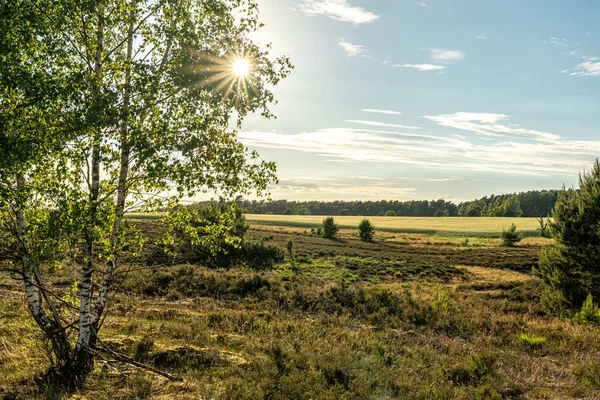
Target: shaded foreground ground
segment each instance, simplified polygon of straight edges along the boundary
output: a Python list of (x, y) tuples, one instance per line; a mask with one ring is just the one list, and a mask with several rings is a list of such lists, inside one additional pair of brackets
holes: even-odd
[[(458, 241), (411, 235), (392, 237), (371, 245), (346, 237), (336, 242), (304, 234), (279, 232), (264, 228), (250, 232), (256, 238), (268, 238), (282, 246), (292, 237), (297, 251), (297, 265), (285, 264), (270, 272), (210, 270), (199, 266), (184, 265), (130, 273), (124, 281), (100, 337), (117, 350), (183, 378), (183, 382), (170, 382), (151, 373), (122, 366), (120, 371), (99, 361), (84, 390), (72, 398), (117, 399), (186, 399), (209, 398), (238, 399), (388, 399), (600, 398), (600, 337), (596, 328), (588, 325), (575, 325), (544, 314), (539, 305), (540, 283), (528, 273), (537, 260), (540, 241), (512, 249), (498, 247), (494, 241), (462, 244)], [(47, 368), (46, 352), (30, 319), (15, 282), (2, 277), (0, 295), (0, 398), (61, 398), (55, 390), (37, 386), (32, 378)], [(66, 268), (56, 277), (55, 288), (68, 292), (70, 273)], [(546, 339), (540, 344), (518, 338), (522, 333)], [(156, 229), (156, 223), (145, 222), (146, 233)], [(137, 260), (137, 268), (153, 260)]]

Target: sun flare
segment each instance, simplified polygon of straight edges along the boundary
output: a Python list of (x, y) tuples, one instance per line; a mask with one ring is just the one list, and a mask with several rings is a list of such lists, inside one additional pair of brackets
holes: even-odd
[(233, 65), (233, 70), (236, 75), (241, 77), (245, 77), (249, 72), (250, 67), (249, 64), (248, 60), (241, 58), (236, 58), (233, 62), (232, 67)]

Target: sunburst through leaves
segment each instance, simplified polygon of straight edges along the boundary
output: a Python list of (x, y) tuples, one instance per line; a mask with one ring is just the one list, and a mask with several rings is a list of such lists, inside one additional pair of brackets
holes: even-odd
[(221, 92), (225, 98), (233, 97), (237, 103), (246, 98), (256, 91), (256, 88), (252, 81), (254, 66), (251, 56), (243, 51), (232, 51), (221, 57), (210, 55), (204, 55), (201, 57), (207, 63), (202, 63), (206, 75), (204, 76), (201, 84), (204, 86), (211, 86), (213, 91)]

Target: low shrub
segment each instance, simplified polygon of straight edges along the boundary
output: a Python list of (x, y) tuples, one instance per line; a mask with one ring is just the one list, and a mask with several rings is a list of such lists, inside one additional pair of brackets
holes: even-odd
[(280, 248), (278, 246), (263, 242), (244, 242), (240, 248), (236, 249), (237, 257), (234, 254), (233, 258), (238, 260), (237, 264), (244, 265), (251, 269), (258, 270), (266, 270), (273, 269), (277, 263), (281, 263), (285, 261), (285, 252)]
[(523, 236), (522, 232), (517, 231), (517, 226), (513, 223), (509, 229), (502, 232), (502, 238), (503, 244), (504, 246), (513, 247), (514, 245), (522, 240)]
[(600, 324), (600, 309), (597, 304), (595, 304), (593, 300), (593, 295), (589, 294), (584, 302), (580, 311), (575, 314), (572, 320), (575, 323), (581, 324), (586, 323)]
[(215, 268), (226, 268), (236, 266), (245, 266), (252, 269), (261, 270), (272, 269), (276, 264), (285, 261), (285, 252), (277, 246), (266, 243), (274, 237), (266, 237), (261, 242), (246, 241), (245, 237), (248, 227), (241, 209), (234, 204), (228, 205), (211, 205), (204, 207), (198, 206), (184, 207), (171, 211), (165, 219), (167, 232), (159, 243), (165, 253), (169, 255), (174, 262), (199, 264)]

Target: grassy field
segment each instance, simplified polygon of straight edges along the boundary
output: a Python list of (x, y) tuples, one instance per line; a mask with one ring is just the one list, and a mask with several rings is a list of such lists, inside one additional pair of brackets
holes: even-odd
[[(574, 324), (546, 313), (539, 303), (540, 283), (529, 271), (537, 262), (540, 248), (536, 243), (509, 248), (492, 245), (465, 246), (416, 235), (405, 235), (403, 240), (365, 243), (349, 238), (329, 240), (297, 230), (280, 231), (281, 227), (252, 229), (249, 234), (254, 240), (266, 240), (281, 247), (292, 238), (296, 252), (296, 263), (286, 261), (273, 270), (260, 272), (243, 269), (214, 269), (188, 264), (148, 269), (153, 260), (152, 238), (161, 233), (157, 221), (143, 221), (137, 226), (149, 236), (147, 251), (134, 262), (135, 272), (118, 276), (118, 291), (100, 336), (111, 347), (142, 362), (183, 378), (183, 382), (173, 382), (149, 372), (99, 360), (84, 389), (74, 394), (61, 393), (52, 387), (40, 386), (36, 377), (48, 368), (47, 351), (26, 309), (18, 280), (0, 274), (0, 398), (10, 399), (346, 399), (600, 399), (600, 340), (596, 326)], [(60, 293), (69, 291), (74, 266), (58, 271), (51, 287)]]
[[(387, 232), (435, 234), (452, 236), (497, 237), (513, 223), (527, 236), (539, 236), (537, 229), (539, 225), (535, 218), (511, 218), (487, 217), (368, 217), (378, 230)], [(246, 214), (246, 220), (257, 225), (283, 226), (307, 228), (314, 228), (319, 227), (325, 217), (311, 215), (307, 216), (293, 215), (288, 216), (280, 215)], [(366, 217), (356, 216), (334, 216), (336, 222), (340, 228), (349, 229), (356, 229), (361, 220)]]

